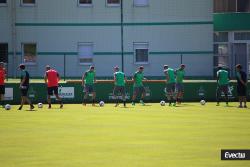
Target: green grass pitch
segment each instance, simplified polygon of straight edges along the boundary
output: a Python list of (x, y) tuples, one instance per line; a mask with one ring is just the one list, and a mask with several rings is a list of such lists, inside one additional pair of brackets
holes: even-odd
[(161, 106), (155, 103), (142, 106), (138, 104), (134, 107), (128, 104), (128, 108), (118, 107), (114, 109), (114, 104), (106, 104), (102, 107), (83, 106), (79, 104), (65, 104), (64, 109), (59, 109), (59, 105), (54, 105), (50, 111), (45, 104), (43, 109), (36, 108), (34, 112), (28, 111), (28, 106), (24, 107), (23, 111), (17, 112), (17, 106), (12, 106), (11, 111), (6, 111), (0, 107), (0, 166), (3, 167), (236, 167), (250, 166), (250, 161), (220, 161), (220, 149), (250, 149), (250, 109), (236, 109), (237, 103), (231, 103), (229, 107), (224, 107), (224, 104), (216, 108), (215, 103), (207, 103), (204, 107), (197, 103), (185, 103), (178, 107)]

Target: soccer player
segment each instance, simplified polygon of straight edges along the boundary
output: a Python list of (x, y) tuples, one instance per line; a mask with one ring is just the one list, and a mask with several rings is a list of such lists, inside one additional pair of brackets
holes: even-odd
[(175, 84), (177, 94), (176, 96), (176, 100), (177, 104), (181, 104), (182, 98), (183, 98), (184, 90), (183, 81), (185, 74), (185, 65), (183, 64), (181, 64), (180, 68), (175, 71), (176, 77), (176, 86)]
[(58, 72), (54, 69), (50, 69), (52, 68), (48, 65), (46, 67), (46, 71), (44, 75), (44, 79), (45, 83), (47, 86), (47, 100), (49, 107), (48, 105), (48, 109), (51, 109), (51, 96), (54, 94), (56, 98), (60, 104), (60, 108), (63, 108), (63, 105), (61, 97), (59, 97), (58, 92), (58, 83), (60, 80), (60, 76)]
[(175, 74), (174, 69), (168, 67), (168, 65), (164, 65), (164, 73), (166, 77), (166, 88), (167, 98), (169, 102), (169, 106), (172, 106), (172, 102), (174, 107), (175, 105), (176, 107), (175, 91)]
[(229, 102), (228, 95), (228, 91), (229, 79), (229, 75), (228, 71), (227, 71), (220, 66), (218, 67), (217, 76), (217, 87), (216, 92), (217, 106), (221, 105), (220, 104), (221, 96), (221, 92), (225, 93), (224, 94), (224, 96), (226, 103), (227, 107), (228, 105), (228, 100)]
[(0, 62), (0, 105), (3, 106), (4, 109), (4, 101), (5, 87), (5, 83), (6, 71), (4, 67), (4, 63), (2, 62)]
[(88, 70), (83, 74), (82, 79), (82, 84), (85, 94), (84, 93), (83, 105), (85, 105), (86, 107), (88, 95), (91, 94), (92, 94), (92, 106), (95, 106), (95, 103), (96, 93), (94, 89), (94, 84), (96, 81), (95, 72), (95, 68), (94, 66), (90, 66), (89, 70)]
[(237, 73), (236, 77), (237, 81), (237, 92), (239, 99), (239, 104), (240, 102), (239, 108), (243, 108), (242, 103), (244, 103), (244, 108), (247, 108), (246, 101), (247, 103), (247, 97), (246, 99), (247, 93), (247, 76), (245, 72), (243, 70), (242, 72), (242, 67), (239, 63), (237, 66), (236, 64), (236, 69)]
[(144, 98), (146, 94), (146, 92), (143, 84), (143, 80), (146, 80), (146, 78), (145, 78), (143, 73), (144, 67), (142, 66), (140, 66), (136, 72), (134, 74), (132, 79), (133, 83), (134, 81), (133, 90), (132, 105), (135, 105), (135, 100), (138, 95), (140, 96), (140, 103), (143, 105), (145, 105), (143, 99), (144, 101)]
[(25, 70), (25, 66), (24, 64), (20, 64), (19, 67), (21, 71), (21, 75), (20, 80), (21, 78), (20, 84), (21, 100), (21, 104), (19, 108), (18, 109), (18, 110), (22, 110), (22, 108), (26, 101), (30, 106), (30, 110), (34, 109), (34, 105), (32, 103), (28, 98), (27, 95), (29, 87), (29, 82), (30, 78), (29, 74), (27, 70)]
[(120, 71), (118, 66), (117, 65), (114, 69), (114, 85), (115, 85), (114, 87), (113, 94), (116, 101), (116, 103), (115, 107), (117, 107), (119, 105), (119, 101), (118, 94), (120, 93), (122, 95), (122, 99), (124, 107), (126, 107), (126, 98), (125, 85), (126, 79), (125, 74), (121, 71)]

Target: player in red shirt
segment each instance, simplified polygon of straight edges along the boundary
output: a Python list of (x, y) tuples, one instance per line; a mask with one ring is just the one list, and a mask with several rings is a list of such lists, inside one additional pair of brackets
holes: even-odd
[(5, 87), (5, 83), (6, 71), (4, 67), (4, 63), (2, 62), (0, 62), (0, 102), (3, 107), (4, 107), (4, 101)]
[(60, 104), (60, 108), (64, 108), (63, 107), (62, 99), (59, 97), (58, 92), (58, 83), (60, 79), (60, 77), (57, 71), (53, 69), (48, 65), (46, 67), (46, 71), (44, 77), (45, 82), (47, 85), (48, 94), (47, 98), (49, 106), (48, 108), (50, 109), (51, 107), (51, 96), (54, 94), (56, 98), (59, 102)]

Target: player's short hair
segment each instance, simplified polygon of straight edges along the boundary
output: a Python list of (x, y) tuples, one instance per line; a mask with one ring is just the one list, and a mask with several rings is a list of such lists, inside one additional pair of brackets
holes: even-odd
[(181, 67), (185, 67), (186, 65), (185, 64), (181, 64)]
[(220, 70), (224, 68), (222, 66), (218, 66), (219, 71)]
[(241, 64), (238, 64), (237, 63), (236, 68), (241, 70), (242, 69), (242, 65)]
[(92, 70), (96, 68), (94, 66), (90, 66), (90, 70), (91, 68)]
[(164, 65), (164, 69), (168, 69), (168, 65)]
[(117, 66), (115, 66), (114, 69), (119, 70), (119, 67)]
[(46, 70), (50, 70), (52, 68), (48, 65), (46, 65)]
[(24, 70), (25, 69), (25, 65), (24, 64), (20, 64), (19, 67), (20, 69)]
[(139, 69), (144, 69), (144, 67), (142, 66), (140, 66)]

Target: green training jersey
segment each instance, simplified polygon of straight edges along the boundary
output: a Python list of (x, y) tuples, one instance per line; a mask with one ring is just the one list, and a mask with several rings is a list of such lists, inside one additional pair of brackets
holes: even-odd
[(176, 70), (176, 83), (183, 83), (184, 75), (185, 75), (185, 71), (181, 69), (177, 69), (179, 70)]
[(95, 76), (95, 72), (93, 71), (88, 70), (88, 71), (85, 72), (85, 76), (84, 80), (85, 84), (89, 85), (93, 85), (94, 83)]
[(169, 79), (167, 83), (175, 83), (175, 77), (174, 70), (171, 68), (166, 69), (168, 70), (164, 70), (165, 75), (168, 75)]
[(219, 70), (218, 72), (217, 70), (218, 84), (221, 85), (227, 85), (229, 82), (228, 72), (225, 70)]
[(114, 73), (115, 79), (115, 85), (118, 86), (125, 86), (125, 74), (123, 72), (119, 71)]
[(143, 82), (142, 82), (144, 78), (144, 76), (142, 72), (137, 72), (139, 71), (135, 72), (134, 77), (134, 87), (138, 87), (143, 86)]

